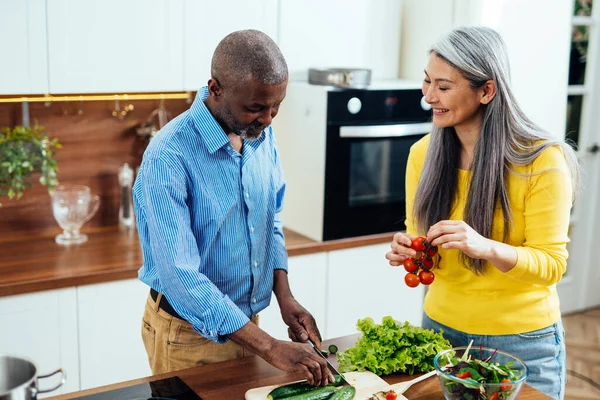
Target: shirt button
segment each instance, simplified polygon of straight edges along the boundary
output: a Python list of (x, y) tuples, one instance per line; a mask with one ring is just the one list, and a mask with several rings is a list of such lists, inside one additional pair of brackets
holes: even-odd
[(256, 260), (254, 263), (254, 267), (258, 267), (258, 263)]
[(247, 191), (245, 194), (246, 199), (247, 198), (249, 198), (249, 194)]
[(252, 226), (251, 225), (250, 230), (252, 233), (255, 231), (255, 228)]
[(252, 299), (253, 303), (256, 303), (256, 298), (254, 298)]

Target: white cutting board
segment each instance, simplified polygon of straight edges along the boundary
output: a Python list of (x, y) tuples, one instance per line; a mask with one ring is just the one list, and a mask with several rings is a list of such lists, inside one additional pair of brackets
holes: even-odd
[[(389, 386), (383, 379), (371, 372), (350, 372), (342, 374), (350, 384), (356, 388), (355, 400), (364, 400), (370, 397), (375, 393)], [(283, 385), (272, 385), (248, 390), (245, 395), (245, 400), (266, 400), (269, 393), (275, 388)], [(406, 400), (406, 397), (399, 395), (397, 400)]]

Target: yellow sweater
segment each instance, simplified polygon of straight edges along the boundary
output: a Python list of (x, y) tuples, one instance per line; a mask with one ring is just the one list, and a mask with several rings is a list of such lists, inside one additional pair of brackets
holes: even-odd
[[(555, 285), (561, 278), (566, 269), (568, 233), (571, 204), (571, 184), (565, 159), (559, 147), (547, 148), (531, 165), (513, 168), (518, 172), (531, 175), (526, 177), (509, 174), (508, 191), (513, 217), (508, 243), (516, 248), (518, 260), (514, 268), (505, 274), (488, 263), (484, 274), (477, 276), (461, 264), (458, 250), (446, 250), (439, 248), (441, 260), (434, 270), (436, 276), (426, 296), (424, 310), (429, 317), (451, 328), (472, 334), (493, 335), (524, 333), (551, 325), (560, 319), (559, 301)], [(417, 232), (413, 220), (413, 209), (414, 199), (429, 143), (429, 134), (412, 146), (409, 157), (406, 174), (406, 220), (407, 232), (414, 235), (426, 233)], [(457, 195), (450, 220), (462, 220), (472, 171), (459, 170)], [(491, 240), (503, 241), (501, 209), (495, 213)]]

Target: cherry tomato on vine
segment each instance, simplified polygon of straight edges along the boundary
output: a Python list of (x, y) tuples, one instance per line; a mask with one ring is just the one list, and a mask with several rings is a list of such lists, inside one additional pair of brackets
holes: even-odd
[(434, 281), (435, 277), (434, 273), (430, 271), (424, 271), (424, 270), (419, 273), (419, 278), (421, 283), (425, 285), (429, 285)]
[(391, 390), (392, 391), (388, 391), (386, 395), (385, 400), (397, 400), (398, 396), (398, 395), (395, 391)]
[(403, 265), (406, 271), (410, 273), (415, 272), (418, 270), (418, 266), (415, 264), (415, 260), (412, 258), (407, 258), (403, 263)]
[(426, 238), (420, 236), (413, 239), (412, 238), (411, 248), (416, 251), (420, 252), (425, 250), (427, 243)]
[(412, 288), (413, 288), (417, 287), (420, 283), (420, 279), (419, 276), (413, 273), (407, 273), (405, 276), (405, 281), (406, 285)]
[(426, 256), (432, 257), (436, 255), (438, 251), (438, 250), (437, 246), (430, 246), (427, 250), (426, 254), (428, 255)]
[(434, 263), (432, 258), (430, 257), (426, 257), (423, 262), (423, 266), (428, 269), (431, 269), (433, 267)]
[(425, 256), (421, 256), (417, 259), (416, 264), (421, 267), (424, 265), (425, 260)]

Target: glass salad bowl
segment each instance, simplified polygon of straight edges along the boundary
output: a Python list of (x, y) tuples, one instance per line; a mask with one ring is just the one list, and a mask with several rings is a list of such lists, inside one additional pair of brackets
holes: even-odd
[(500, 350), (488, 348), (470, 347), (465, 346), (454, 348), (440, 352), (434, 359), (434, 365), (438, 373), (438, 377), (446, 400), (511, 400), (517, 397), (528, 375), (528, 369), (524, 362), (515, 356)]

